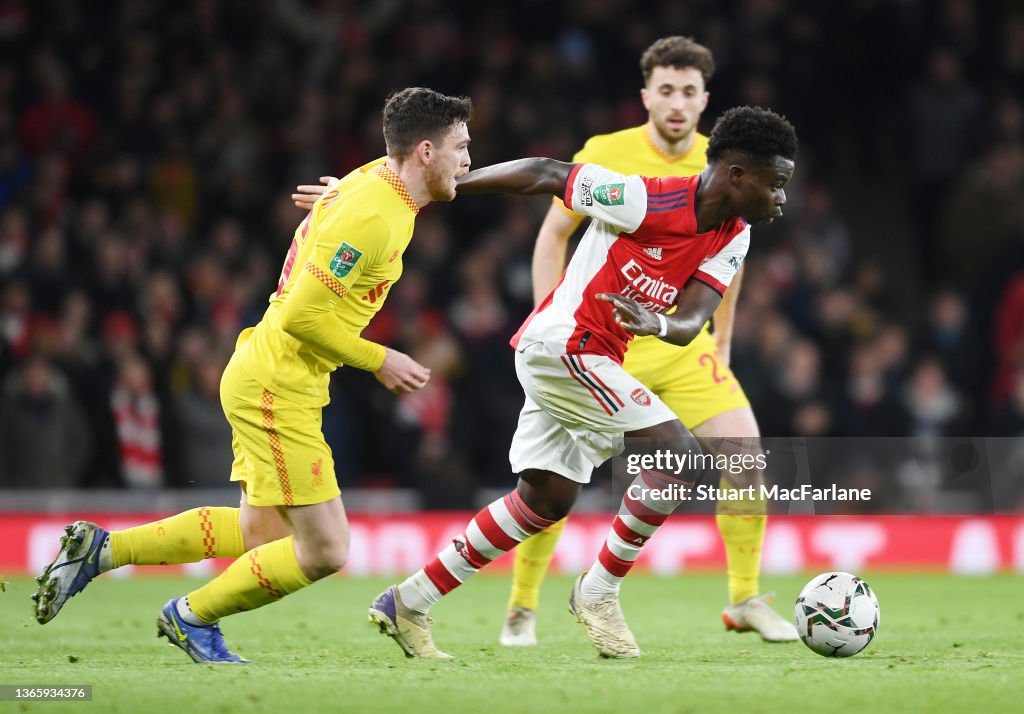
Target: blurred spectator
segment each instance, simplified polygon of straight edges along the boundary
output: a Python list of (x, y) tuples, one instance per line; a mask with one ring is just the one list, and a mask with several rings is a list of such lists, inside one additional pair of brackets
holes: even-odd
[(837, 425), (840, 434), (852, 436), (885, 436), (907, 433), (908, 425), (907, 414), (894, 393), (885, 373), (884, 357), (874, 343), (855, 346), (851, 352), (849, 372), (839, 396), (837, 407)]
[(23, 112), (18, 121), (18, 131), (21, 144), (29, 153), (40, 154), (47, 150), (56, 150), (69, 155), (75, 159), (82, 159), (90, 148), (96, 132), (96, 121), (90, 108), (71, 97), (67, 78), (56, 57), (49, 56), (44, 58), (38, 73), (42, 75), (39, 79), (43, 95), (38, 102), (30, 106)]
[(960, 293), (952, 290), (942, 290), (932, 297), (928, 310), (928, 318), (917, 338), (916, 346), (919, 351), (933, 354), (940, 358), (952, 381), (966, 390), (968, 395), (979, 395), (984, 393), (986, 375), (982, 366), (983, 346), (972, 321), (968, 304)]
[(978, 281), (992, 278), (992, 267), (1020, 240), (1019, 233), (1024, 214), (1020, 198), (1024, 191), (1024, 105), (1019, 97), (1006, 97), (994, 108), (995, 136), (991, 145), (976, 162), (966, 168), (960, 185), (940, 214), (944, 220), (937, 236), (939, 244), (933, 248), (942, 262), (942, 273), (949, 282), (962, 288)]
[(1017, 437), (1024, 437), (1024, 368), (1016, 373), (1012, 382), (1012, 390), (1004, 405), (993, 414), (989, 425), (990, 433), (994, 436)]
[(15, 488), (70, 488), (79, 486), (89, 450), (89, 435), (86, 423), (68, 388), (67, 381), (46, 359), (38, 355), (32, 355), (4, 380), (0, 397), (0, 487)]
[(105, 356), (111, 363), (118, 363), (134, 356), (137, 348), (139, 335), (138, 322), (132, 314), (126, 311), (118, 310), (107, 313), (102, 321), (100, 333)]
[(819, 401), (811, 401), (800, 404), (795, 410), (791, 420), (792, 429), (791, 434), (796, 436), (811, 437), (826, 437), (835, 435), (834, 418), (832, 413), (826, 403)]
[(16, 208), (11, 208), (0, 214), (0, 278), (6, 278), (14, 274), (26, 261), (29, 250), (28, 222), (24, 212)]
[(198, 196), (198, 178), (194, 164), (187, 154), (188, 150), (185, 139), (176, 133), (168, 142), (165, 155), (157, 162), (152, 171), (152, 191), (155, 207), (176, 217), (186, 229), (191, 229), (196, 219)]
[(159, 401), (154, 391), (149, 367), (144, 360), (136, 356), (124, 356), (118, 365), (116, 377), (110, 400), (117, 435), (121, 464), (121, 475), (125, 484), (130, 487), (154, 488), (164, 484), (163, 456), (160, 425), (161, 409)]
[(26, 357), (29, 353), (31, 341), (31, 294), (26, 285), (19, 281), (10, 281), (0, 291), (0, 366), (7, 367), (15, 360)]
[(997, 404), (1002, 404), (1010, 393), (1013, 378), (1024, 366), (1024, 272), (1021, 272), (1009, 282), (996, 311), (995, 340), (995, 349), (997, 361), (992, 386), (993, 398)]
[(494, 245), (490, 244), (479, 248), (465, 257), (460, 265), (459, 273), (462, 292), (454, 301), (450, 309), (452, 323), (462, 336), (470, 340), (484, 340), (502, 333), (507, 327), (507, 315), (505, 306), (499, 291), (496, 273), (499, 257)]
[(882, 370), (890, 384), (899, 384), (903, 382), (908, 367), (907, 363), (910, 347), (910, 340), (907, 330), (900, 326), (892, 324), (881, 324), (874, 342), (878, 354)]
[(67, 259), (63, 234), (59, 228), (51, 227), (44, 230), (35, 243), (29, 269), (29, 282), (33, 289), (32, 302), (35, 310), (51, 316), (57, 314), (66, 294), (75, 288), (81, 281), (76, 275), (67, 275)]
[(950, 383), (940, 362), (932, 358), (927, 358), (915, 367), (903, 395), (903, 401), (911, 422), (910, 429), (911, 435), (919, 437), (961, 436), (964, 432), (964, 409), (961, 397)]
[[(820, 353), (814, 343), (808, 340), (799, 340), (790, 346), (774, 377), (774, 393), (771, 397), (772, 408), (763, 410), (759, 417), (762, 428), (766, 433), (777, 435), (796, 434), (805, 435), (804, 430), (820, 431), (827, 430), (822, 422), (831, 420), (820, 415), (804, 412), (803, 407), (812, 402), (818, 404), (827, 396), (822, 378)], [(803, 421), (798, 428), (797, 421), (798, 417)]]
[(824, 360), (830, 371), (830, 376), (837, 376), (837, 371), (842, 369), (856, 338), (863, 338), (863, 329), (873, 321), (864, 313), (860, 295), (848, 287), (839, 287), (822, 293), (815, 299), (808, 296), (807, 301), (812, 307), (815, 321), (808, 327), (808, 331), (816, 338), (823, 352)]
[(4, 209), (11, 201), (15, 197), (29, 185), (32, 177), (32, 166), (28, 158), (24, 156), (20, 146), (11, 136), (6, 136), (0, 131), (0, 210)]
[(101, 315), (115, 311), (130, 313), (134, 307), (135, 295), (135, 285), (131, 270), (129, 249), (131, 245), (125, 237), (112, 231), (99, 236), (94, 248), (94, 269), (90, 291), (97, 310)]
[(461, 355), (459, 345), (439, 315), (427, 313), (420, 316), (411, 341), (410, 356), (431, 370), (431, 378), (427, 386), (416, 392), (400, 396), (397, 400), (394, 417), (405, 453), (405, 471), (423, 492), (436, 494), (431, 499), (431, 506), (440, 507), (464, 504), (464, 495), (473, 492), (474, 484), (463, 469), (453, 468), (455, 462), (450, 435), (454, 397), (451, 382), (461, 365)]
[(822, 274), (819, 284), (828, 287), (834, 286), (845, 274), (851, 258), (851, 246), (848, 226), (835, 209), (831, 196), (825, 186), (818, 184), (807, 184), (801, 199), (801, 209), (798, 215), (797, 224), (793, 230), (798, 248), (806, 255), (808, 251), (820, 251), (823, 257)]
[(936, 259), (932, 244), (939, 231), (942, 207), (946, 204), (950, 186), (958, 178), (975, 155), (984, 138), (979, 130), (982, 106), (978, 93), (964, 79), (961, 61), (952, 49), (936, 48), (928, 54), (926, 81), (914, 89), (909, 98), (907, 109), (913, 204), (918, 238), (918, 251), (923, 260), (923, 274), (927, 282), (947, 276), (937, 274), (941, 266)]
[(179, 441), (182, 454), (180, 480), (185, 486), (213, 488), (223, 486), (231, 472), (232, 460), (232, 429), (225, 418), (220, 403), (219, 384), (226, 363), (214, 354), (202, 359), (194, 368), (194, 373), (189, 387), (175, 398), (174, 411), (176, 426), (175, 433)]

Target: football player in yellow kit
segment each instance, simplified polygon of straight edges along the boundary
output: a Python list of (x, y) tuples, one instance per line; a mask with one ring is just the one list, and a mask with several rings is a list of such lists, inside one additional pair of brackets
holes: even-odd
[[(645, 125), (591, 138), (571, 160), (575, 163), (595, 163), (621, 173), (657, 177), (698, 175), (706, 165), (707, 138), (696, 127), (709, 99), (706, 86), (715, 69), (711, 51), (689, 38), (676, 36), (659, 39), (644, 52), (640, 63), (645, 83), (640, 95), (649, 116)], [(714, 334), (707, 327), (687, 346), (679, 347), (653, 337), (638, 337), (630, 343), (623, 368), (658, 395), (699, 439), (759, 437), (758, 426), (746, 396), (729, 367), (729, 351), (735, 307), (742, 277), (742, 267), (713, 317)], [(757, 631), (767, 641), (797, 641), (796, 628), (767, 605), (768, 598), (759, 594), (760, 554), (766, 519), (763, 504), (748, 502), (740, 506), (720, 501), (716, 521), (728, 556), (729, 602), (722, 615), (726, 628), (737, 631)], [(536, 645), (535, 620), (540, 587), (565, 524), (564, 519), (521, 543), (516, 549), (512, 591), (500, 640), (503, 645)], [(566, 265), (567, 242), (585, 217), (572, 213), (555, 198), (540, 229), (534, 251), (532, 272), (535, 303), (540, 303), (556, 285)]]
[(348, 554), (349, 533), (331, 452), (321, 432), (321, 410), (328, 402), (329, 374), (345, 364), (369, 371), (389, 390), (404, 394), (424, 387), (430, 371), (406, 355), (360, 337), (402, 271), (402, 255), (410, 241), (417, 212), (430, 201), (454, 199), (457, 179), (469, 170), (469, 99), (448, 97), (424, 88), (409, 88), (391, 95), (385, 106), (382, 121), (388, 156), (352, 173), (320, 198), (295, 232), (276, 290), (260, 323), (242, 332), (221, 382), (221, 404), (232, 427), (234, 459), (230, 480), (241, 483), (240, 508), (199, 508), (156, 522), (112, 533), (84, 520), (68, 526), (57, 557), (39, 578), (34, 600), (37, 621), (47, 623), (98, 574), (123, 565), (184, 563), (217, 557), (237, 558), (225, 571), (192, 593), (168, 601), (158, 617), (158, 632), (197, 662), (247, 663), (227, 649), (217, 623), (223, 617), (267, 605), (343, 568)]

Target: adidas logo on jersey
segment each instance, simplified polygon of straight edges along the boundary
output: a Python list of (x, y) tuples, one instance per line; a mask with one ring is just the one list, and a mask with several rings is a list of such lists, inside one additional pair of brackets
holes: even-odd
[(662, 260), (662, 248), (658, 247), (648, 247), (643, 249), (643, 253), (644, 252), (651, 257), (656, 260)]

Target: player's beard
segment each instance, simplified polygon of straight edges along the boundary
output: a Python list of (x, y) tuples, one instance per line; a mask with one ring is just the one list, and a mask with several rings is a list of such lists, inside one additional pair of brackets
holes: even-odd
[(662, 139), (671, 144), (675, 144), (689, 138), (693, 133), (695, 129), (694, 124), (688, 122), (679, 133), (668, 125), (669, 117), (665, 117), (662, 121), (654, 120), (655, 129)]
[(432, 200), (439, 201), (450, 201), (454, 199), (456, 194), (452, 176), (436, 163), (431, 163), (426, 167), (425, 176), (425, 181)]

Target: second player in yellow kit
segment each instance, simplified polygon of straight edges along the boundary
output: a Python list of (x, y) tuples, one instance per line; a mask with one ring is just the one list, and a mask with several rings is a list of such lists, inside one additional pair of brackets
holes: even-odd
[[(710, 50), (685, 37), (666, 37), (651, 45), (640, 60), (646, 86), (640, 92), (649, 117), (645, 125), (591, 138), (573, 158), (576, 163), (595, 163), (625, 174), (652, 176), (687, 176), (699, 174), (706, 165), (707, 138), (695, 129), (707, 102), (706, 84), (715, 70)], [(626, 371), (656, 393), (699, 438), (760, 436), (747, 397), (730, 369), (728, 354), (735, 303), (743, 274), (739, 272), (714, 316), (715, 336), (706, 325), (698, 337), (686, 347), (677, 347), (654, 337), (639, 337), (630, 342), (623, 365)], [(767, 520), (761, 503), (748, 504), (740, 513), (726, 513), (720, 506), (716, 521), (726, 549), (729, 581), (729, 603), (722, 615), (727, 628), (739, 631), (756, 630), (768, 641), (790, 641), (798, 638), (795, 628), (767, 605), (767, 599), (759, 595), (760, 554)], [(540, 587), (565, 524), (563, 520), (521, 543), (516, 550), (512, 590), (500, 642), (508, 646), (536, 644), (535, 626)], [(534, 300), (539, 303), (556, 284), (565, 264), (566, 241), (583, 219), (555, 200), (542, 226), (533, 257)]]

